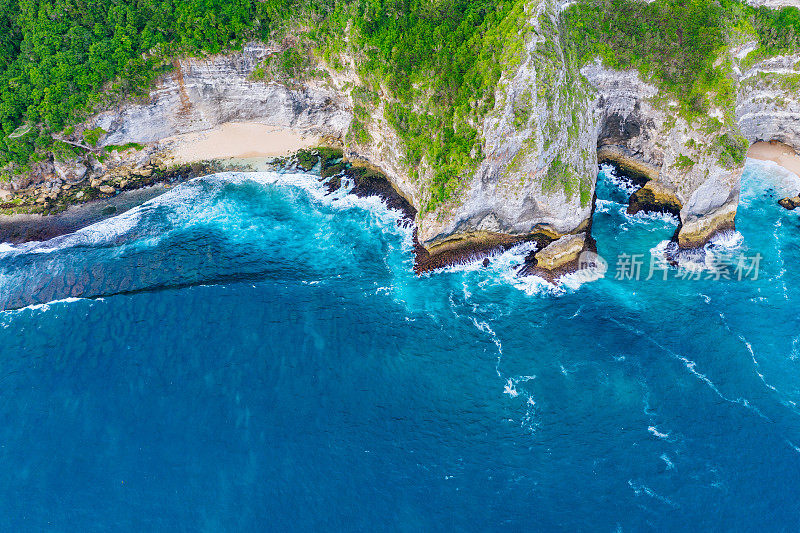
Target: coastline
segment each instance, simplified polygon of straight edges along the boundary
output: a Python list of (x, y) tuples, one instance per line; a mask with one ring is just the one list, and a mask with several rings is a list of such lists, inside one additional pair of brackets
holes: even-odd
[[(15, 244), (31, 241), (42, 241), (73, 232), (107, 218), (118, 215), (161, 194), (172, 185), (196, 176), (229, 170), (245, 170), (260, 171), (278, 167), (308, 170), (320, 163), (321, 179), (332, 178), (327, 185), (330, 191), (340, 188), (342, 177), (348, 177), (355, 185), (352, 192), (358, 196), (379, 196), (390, 207), (402, 210), (406, 223), (412, 224), (417, 212), (380, 171), (342, 160), (342, 150), (324, 147), (324, 140), (319, 137), (284, 128), (276, 128), (253, 122), (230, 122), (209, 130), (184, 134), (163, 140), (155, 148), (161, 162), (155, 167), (127, 169), (125, 183), (111, 173), (99, 178), (86, 178), (59, 195), (57, 209), (49, 209), (42, 212), (21, 212), (0, 215), (0, 241)], [(507, 247), (525, 240), (540, 240), (535, 236), (495, 236), (499, 241), (491, 247), (470, 245), (458, 251), (427, 250), (417, 241), (415, 232), (415, 270), (418, 274), (464, 260), (485, 257), (488, 250)], [(758, 142), (751, 146), (747, 154), (751, 158), (775, 163), (800, 176), (800, 156), (789, 146), (776, 142)], [(77, 188), (88, 193), (81, 201), (74, 198)], [(112, 190), (110, 194), (103, 194), (103, 186)]]
[(800, 154), (798, 154), (789, 146), (776, 141), (766, 142), (760, 141), (753, 144), (749, 149), (746, 155), (750, 158), (765, 161), (771, 161), (792, 172), (800, 177)]
[(6, 191), (0, 199), (0, 241), (15, 244), (32, 241), (41, 241), (71, 233), (107, 218), (118, 215), (159, 195), (177, 183), (202, 175), (229, 170), (266, 170), (273, 160), (287, 157), (323, 143), (321, 138), (289, 129), (276, 128), (253, 122), (230, 123), (209, 130), (184, 134), (161, 141), (155, 149), (156, 163), (150, 163), (143, 167), (136, 163), (141, 152), (131, 151), (122, 154), (123, 163), (99, 176), (86, 174), (81, 180), (59, 188), (48, 189), (45, 183), (14, 192)]
[(18, 244), (33, 241), (43, 241), (74, 232), (110, 217), (117, 216), (154, 198), (169, 190), (169, 185), (164, 183), (123, 191), (112, 197), (72, 205), (62, 212), (47, 215), (26, 213), (0, 216), (0, 243)]

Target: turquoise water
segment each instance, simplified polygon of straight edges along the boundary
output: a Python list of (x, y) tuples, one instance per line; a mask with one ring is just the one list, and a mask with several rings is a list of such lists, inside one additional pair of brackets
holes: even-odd
[(526, 248), (495, 256), (489, 268), (470, 266), (419, 277), (412, 275), (411, 237), (377, 201), (325, 196), (313, 175), (227, 174), (193, 180), (140, 207), (76, 233), (41, 243), (0, 246), (0, 313), (0, 518), (4, 530), (433, 530), (659, 530), (681, 528), (727, 530), (796, 530), (800, 524), (800, 337), (798, 253), (800, 218), (774, 204), (781, 194), (798, 186), (775, 166), (750, 161), (745, 173), (736, 233), (719, 238), (708, 257), (763, 256), (757, 280), (667, 279), (616, 280), (618, 254), (643, 254), (645, 278), (650, 257), (675, 230), (676, 221), (666, 216), (626, 216), (624, 181), (601, 171), (593, 232), (609, 268), (604, 278), (589, 282), (574, 278), (558, 288), (513, 277), (512, 266), (524, 260)]

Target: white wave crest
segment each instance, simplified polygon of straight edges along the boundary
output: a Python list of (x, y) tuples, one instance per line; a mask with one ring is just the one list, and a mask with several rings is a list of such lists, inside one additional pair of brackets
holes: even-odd
[(30, 305), (22, 308), (5, 310), (0, 310), (0, 314), (14, 314), (26, 311), (32, 311), (47, 312), (51, 310), (51, 306), (58, 305), (75, 303), (76, 302), (87, 300), (86, 298), (69, 297), (44, 303)]
[(308, 173), (263, 171), (259, 172), (225, 172), (194, 178), (171, 189), (159, 196), (116, 216), (103, 220), (72, 233), (41, 242), (33, 242), (18, 246), (0, 244), (0, 255), (12, 255), (23, 253), (34, 253), (45, 254), (78, 246), (95, 246), (113, 242), (134, 231), (149, 212), (160, 209), (166, 226), (152, 230), (161, 235), (171, 229), (169, 224), (186, 226), (194, 223), (201, 224), (220, 215), (215, 209), (213, 200), (225, 185), (251, 183), (297, 187), (305, 190), (315, 203), (331, 208), (344, 210), (356, 208), (369, 211), (385, 229), (400, 232), (404, 237), (404, 246), (411, 250), (412, 244), (412, 229), (398, 223), (404, 215), (399, 211), (387, 208), (379, 197), (358, 197), (349, 193), (351, 187), (345, 186), (330, 194), (317, 175)]
[(633, 180), (626, 176), (618, 174), (615, 168), (612, 165), (604, 164), (600, 166), (600, 172), (604, 174), (607, 180), (619, 188), (625, 191), (626, 193), (631, 194), (640, 188)]
[(648, 429), (649, 432), (656, 437), (662, 439), (669, 439), (670, 434), (661, 432), (654, 426), (649, 426)]

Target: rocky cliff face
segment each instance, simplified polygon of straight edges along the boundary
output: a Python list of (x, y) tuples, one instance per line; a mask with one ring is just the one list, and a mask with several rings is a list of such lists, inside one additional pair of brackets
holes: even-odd
[(671, 204), (680, 208), (681, 226), (677, 237), (681, 247), (694, 247), (703, 245), (713, 233), (733, 227), (738, 197), (742, 164), (721, 159), (723, 140), (735, 139), (736, 132), (724, 126), (725, 110), (717, 107), (710, 108), (708, 119), (699, 119), (689, 122), (677, 112), (677, 103), (664, 99), (656, 88), (641, 81), (637, 73), (612, 71), (597, 63), (583, 68), (583, 73), (597, 90), (596, 111), (599, 117), (597, 144), (600, 159), (617, 163), (625, 170), (644, 179), (657, 181), (661, 196)]
[(224, 123), (236, 121), (253, 121), (265, 124), (342, 137), (350, 122), (349, 101), (339, 93), (321, 85), (308, 85), (295, 91), (277, 83), (267, 83), (251, 79), (251, 74), (270, 51), (262, 45), (249, 45), (241, 53), (215, 56), (208, 59), (175, 61), (175, 71), (163, 79), (152, 93), (149, 102), (132, 104), (101, 113), (90, 121), (89, 126), (102, 128), (108, 132), (100, 141), (105, 145), (121, 145), (127, 143), (156, 143), (174, 135), (209, 129)]
[(748, 0), (748, 4), (755, 6), (764, 6), (772, 8), (791, 7), (798, 7), (797, 0)]
[(556, 4), (548, 1), (533, 4), (528, 14), (530, 32), (518, 67), (505, 72), (496, 90), (494, 110), (485, 118), (482, 128), (485, 158), (460, 195), (455, 200), (420, 218), (420, 238), (434, 250), (465, 239), (482, 240), (487, 244), (504, 236), (524, 237), (538, 235), (554, 238), (586, 229), (591, 213), (597, 167), (593, 137), (595, 117), (589, 110), (591, 88), (580, 76), (571, 59), (565, 56), (559, 38)]
[[(736, 119), (742, 133), (750, 142), (776, 140), (800, 150), (800, 53), (792, 55), (780, 56), (761, 60), (743, 72), (741, 68), (737, 68), (739, 76), (739, 88), (736, 105)], [(750, 50), (754, 49), (754, 43), (749, 43), (739, 52), (742, 56)]]
[[(678, 111), (678, 105), (633, 72), (608, 70), (598, 62), (577, 70), (577, 62), (561, 46), (558, 22), (564, 0), (533, 0), (526, 6), (526, 32), (519, 58), (503, 74), (495, 94), (495, 105), (479, 126), (484, 158), (452, 199), (430, 211), (425, 211), (432, 171), (425, 161), (413, 172), (407, 166), (402, 142), (385, 117), (386, 94), (364, 99), (355, 67), (340, 72), (329, 68), (326, 80), (287, 85), (254, 80), (252, 74), (271, 50), (262, 45), (249, 45), (241, 53), (177, 61), (173, 72), (163, 77), (146, 102), (129, 103), (94, 116), (82, 128), (103, 128), (100, 146), (140, 143), (146, 147), (100, 161), (90, 155), (80, 161), (54, 162), (51, 172), (73, 181), (106, 175), (119, 165), (144, 168), (169, 153), (169, 139), (178, 134), (206, 130), (228, 122), (252, 121), (338, 139), (350, 159), (363, 161), (381, 169), (417, 211), (417, 235), (427, 257), (423, 270), (530, 239), (554, 250), (569, 241), (571, 254), (541, 252), (541, 257), (572, 257), (576, 242), (591, 249), (590, 227), (598, 160), (609, 160), (649, 182), (635, 209), (667, 207), (680, 213), (681, 226), (676, 238), (682, 247), (700, 247), (716, 232), (733, 227), (743, 161), (729, 157), (731, 143), (762, 140), (779, 140), (800, 150), (800, 54), (761, 60), (743, 71), (742, 64), (751, 42), (729, 52), (739, 89), (734, 110), (712, 105), (706, 117), (686, 121)], [(367, 135), (353, 135), (354, 116), (359, 116)], [(560, 267), (542, 259), (543, 268), (555, 271)]]

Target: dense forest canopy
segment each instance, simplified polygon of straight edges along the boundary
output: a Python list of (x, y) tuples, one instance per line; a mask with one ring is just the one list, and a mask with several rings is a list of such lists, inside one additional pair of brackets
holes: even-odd
[[(352, 55), (365, 86), (359, 97), (372, 102), (382, 90), (388, 91), (387, 117), (403, 139), (412, 170), (424, 157), (435, 170), (434, 201), (444, 200), (458, 184), (461, 177), (482, 159), (478, 129), (481, 119), (494, 104), (494, 91), (503, 69), (518, 58), (526, 33), (525, 0), (313, 0), (309, 2), (240, 0), (0, 0), (0, 170), (21, 172), (53, 150), (70, 150), (52, 138), (102, 105), (145, 93), (155, 77), (169, 67), (169, 57), (219, 52), (239, 48), (246, 40), (267, 40), (291, 34), (304, 45), (281, 56), (285, 69), (309, 62), (309, 54), (337, 68), (341, 51)], [(600, 55), (609, 65), (621, 68), (633, 67), (679, 97), (688, 109), (701, 112), (708, 106), (707, 93), (724, 103), (732, 98), (731, 82), (723, 66), (713, 66), (721, 48), (738, 34), (758, 36), (761, 56), (800, 48), (800, 10), (789, 8), (777, 11), (746, 6), (741, 0), (657, 0), (649, 4), (631, 0), (579, 0), (562, 15), (563, 43), (583, 61)], [(368, 140), (366, 131), (353, 127), (358, 142)]]
[[(50, 135), (79, 120), (97, 104), (104, 101), (143, 93), (158, 73), (162, 58), (169, 54), (189, 54), (201, 51), (216, 52), (239, 46), (246, 39), (266, 39), (268, 35), (266, 4), (248, 0), (0, 0), (0, 119), (3, 136), (0, 140), (1, 162), (10, 160), (23, 165), (37, 158), (36, 147), (47, 148), (51, 143)], [(27, 134), (20, 136), (20, 126), (33, 125)]]
[(791, 8), (776, 10), (750, 7), (739, 0), (658, 0), (649, 4), (633, 0), (583, 0), (567, 10), (565, 18), (571, 44), (576, 46), (583, 63), (599, 56), (609, 66), (620, 69), (637, 68), (646, 80), (653, 78), (659, 85), (677, 96), (688, 112), (705, 113), (710, 105), (709, 96), (716, 97), (717, 103), (724, 107), (732, 105), (733, 93), (732, 80), (723, 64), (716, 64), (720, 50), (739, 39), (750, 40), (757, 36), (763, 56), (800, 50), (800, 10)]

